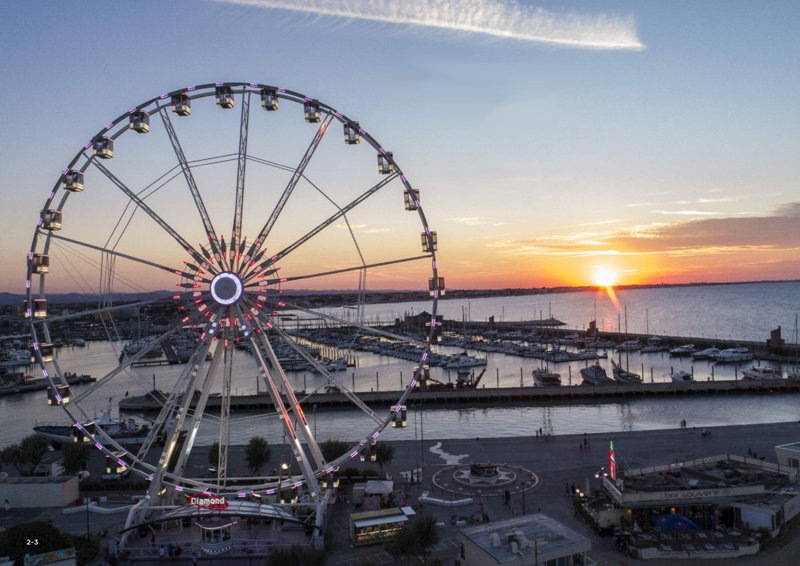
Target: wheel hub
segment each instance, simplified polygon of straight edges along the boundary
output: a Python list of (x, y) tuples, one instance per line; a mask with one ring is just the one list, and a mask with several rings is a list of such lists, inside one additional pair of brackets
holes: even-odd
[(216, 275), (212, 281), (210, 287), (211, 294), (215, 301), (222, 305), (230, 305), (235, 303), (242, 297), (243, 291), (243, 287), (241, 279), (235, 274), (231, 272), (223, 272)]

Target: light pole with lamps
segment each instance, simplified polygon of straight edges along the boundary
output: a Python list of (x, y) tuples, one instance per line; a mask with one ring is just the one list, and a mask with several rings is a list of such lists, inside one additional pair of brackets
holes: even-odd
[(279, 468), (279, 473), (277, 493), (277, 497), (276, 499), (278, 503), (283, 503), (282, 492), (281, 490), (282, 476), (283, 471), (289, 469), (289, 466), (285, 462), (281, 462)]

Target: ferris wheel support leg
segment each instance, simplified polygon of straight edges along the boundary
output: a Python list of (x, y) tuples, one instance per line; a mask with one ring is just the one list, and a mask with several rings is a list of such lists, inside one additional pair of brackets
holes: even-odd
[(308, 488), (314, 501), (318, 502), (323, 497), (311, 462), (306, 455), (291, 419), (284, 405), (282, 397), (259, 347), (259, 342), (255, 333), (251, 333), (249, 337), (252, 345), (254, 355), (260, 367), (262, 375), (271, 399), (282, 422), (284, 430), (289, 438), (294, 456), (300, 467)]
[[(129, 510), (128, 516), (123, 530), (129, 528), (133, 525), (143, 522), (144, 518), (143, 509), (144, 511), (144, 500), (140, 501)], [(134, 531), (130, 530), (123, 533), (120, 540), (119, 548), (124, 550), (134, 533)]]
[(258, 335), (273, 367), (277, 369), (278, 376), (285, 389), (287, 398), (290, 404), (292, 411), (296, 416), (304, 437), (314, 459), (315, 466), (319, 469), (323, 469), (325, 464), (325, 460), (309, 426), (308, 421), (303, 411), (285, 374), (269, 341), (264, 333)]
[(225, 365), (223, 379), (223, 388), (220, 412), (219, 458), (217, 469), (217, 482), (219, 486), (225, 487), (227, 482), (228, 447), (230, 440), (229, 428), (230, 410), (230, 404), (232, 376), (233, 352), (233, 340), (228, 339), (224, 347)]
[(156, 470), (153, 474), (153, 479), (144, 501), (145, 513), (150, 506), (154, 505), (157, 498), (161, 493), (163, 485), (163, 479), (167, 471), (171, 458), (178, 443), (179, 437), (197, 385), (197, 378), (200, 368), (205, 361), (213, 336), (206, 336), (206, 342), (197, 351), (197, 357), (193, 360), (191, 368), (191, 375), (178, 411), (167, 443), (158, 463)]
[(218, 344), (213, 355), (211, 365), (208, 370), (202, 385), (202, 392), (194, 411), (186, 440), (175, 468), (175, 474), (182, 477), (196, 437), (205, 409), (210, 392), (215, 380), (223, 354), (224, 349), (221, 344)]

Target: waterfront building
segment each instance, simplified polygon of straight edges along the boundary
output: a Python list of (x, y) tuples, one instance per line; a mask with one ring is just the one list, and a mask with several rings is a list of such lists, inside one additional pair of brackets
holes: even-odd
[(460, 566), (532, 566), (536, 565), (557, 566), (589, 566), (597, 563), (584, 555), (591, 550), (591, 540), (543, 513), (538, 513), (511, 518), (501, 521), (460, 528), (457, 537), (460, 547), (457, 562)]

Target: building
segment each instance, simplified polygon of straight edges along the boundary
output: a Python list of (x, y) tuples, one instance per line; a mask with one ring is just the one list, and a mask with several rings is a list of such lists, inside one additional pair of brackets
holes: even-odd
[(0, 500), (8, 499), (12, 508), (34, 508), (65, 507), (74, 503), (79, 498), (79, 479), (75, 476), (60, 476), (56, 477), (16, 477), (0, 478)]
[(775, 447), (776, 458), (779, 465), (791, 467), (796, 471), (800, 472), (800, 442), (796, 442)]
[(501, 521), (462, 528), (458, 530), (457, 539), (460, 545), (459, 556), (456, 563), (462, 566), (588, 566), (597, 564), (584, 554), (591, 549), (591, 543), (588, 538), (542, 513), (511, 518)]

